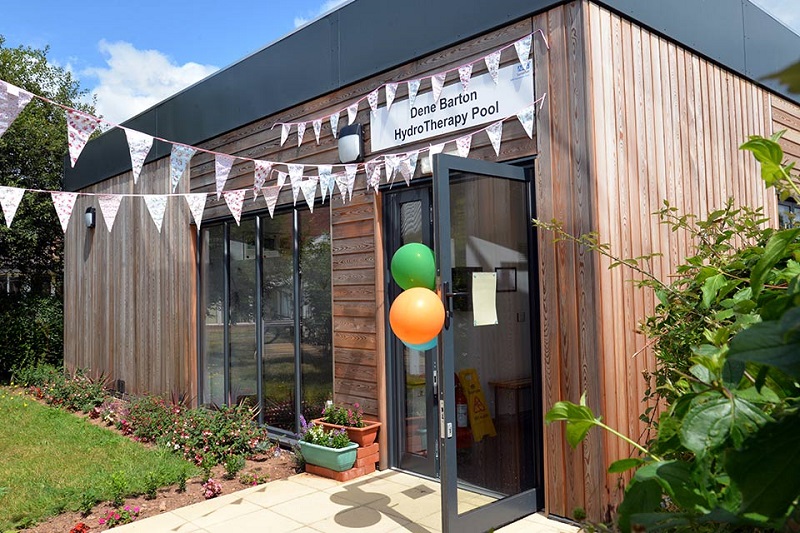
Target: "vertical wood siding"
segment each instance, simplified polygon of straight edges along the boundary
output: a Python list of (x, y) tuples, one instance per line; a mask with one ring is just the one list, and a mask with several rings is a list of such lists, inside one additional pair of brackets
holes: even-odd
[[(768, 94), (760, 88), (591, 3), (580, 0), (537, 16), (533, 26), (547, 28), (551, 47), (549, 55), (537, 54), (537, 93), (548, 91), (549, 98), (537, 119), (539, 162), (537, 170), (537, 209), (540, 220), (558, 219), (573, 235), (597, 230), (601, 242), (609, 243), (618, 257), (629, 258), (657, 252), (664, 254), (647, 265), (663, 281), (686, 256), (692, 243), (683, 234), (671, 232), (652, 215), (667, 201), (681, 212), (705, 216), (732, 196), (737, 205), (762, 206), (774, 222), (778, 216), (775, 196), (763, 186), (753, 157), (737, 148), (751, 134), (770, 134), (773, 126)], [(611, 261), (564, 243), (553, 244), (551, 236), (539, 231), (544, 389), (545, 410), (562, 398), (577, 402), (584, 391), (589, 404), (609, 425), (642, 440), (644, 425), (639, 421), (646, 384), (641, 372), (654, 368), (654, 359), (637, 327), (640, 320), (654, 309), (654, 296), (635, 287), (636, 273), (622, 268), (608, 269)], [(591, 519), (603, 519), (621, 497), (620, 478), (605, 474), (607, 464), (632, 452), (618, 440), (597, 432), (575, 451), (566, 446), (562, 428), (556, 425), (545, 428), (546, 497), (548, 512), (569, 517), (577, 506), (585, 509)], [(792, 125), (790, 117), (782, 116), (783, 124)], [(785, 146), (792, 148), (790, 135)]]
[[(195, 227), (189, 224), (191, 216), (183, 198), (169, 197), (161, 235), (157, 230), (141, 197), (124, 197), (110, 234), (95, 197), (79, 196), (65, 238), (65, 316), (64, 341), (65, 363), (69, 369), (88, 369), (93, 374), (124, 380), (128, 393), (185, 393), (192, 397), (196, 394), (196, 376)], [(169, 193), (169, 160), (164, 159), (147, 166), (140, 177), (138, 185), (133, 185), (130, 172), (81, 191), (96, 193)], [(89, 205), (96, 208), (96, 228), (88, 231), (83, 222), (83, 214)], [(177, 192), (187, 192), (185, 183)]]
[(772, 94), (770, 97), (772, 117), (772, 132), (786, 131), (780, 141), (781, 146), (788, 161), (800, 163), (800, 107)]

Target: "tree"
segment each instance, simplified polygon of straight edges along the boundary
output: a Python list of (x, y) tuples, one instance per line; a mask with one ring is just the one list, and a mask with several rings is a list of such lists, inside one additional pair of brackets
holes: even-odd
[[(16, 294), (7, 294), (4, 278), (0, 295), (0, 346), (4, 346), (0, 358), (0, 379), (4, 379), (12, 368), (45, 360), (56, 363), (63, 355), (62, 336), (63, 234), (49, 195), (29, 192), (25, 194), (10, 228), (0, 223), (0, 272), (11, 273), (15, 279)], [(64, 158), (67, 152), (66, 121), (64, 109), (34, 98), (0, 138), (0, 185), (46, 190), (62, 190)], [(67, 70), (49, 63), (47, 56), (49, 50), (26, 47), (6, 48), (4, 37), (0, 35), (0, 79), (63, 105), (94, 114), (94, 105), (86, 102), (87, 93)]]

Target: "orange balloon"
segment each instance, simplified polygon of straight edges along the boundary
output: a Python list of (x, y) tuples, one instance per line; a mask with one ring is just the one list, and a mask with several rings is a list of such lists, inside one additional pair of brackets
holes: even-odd
[(445, 312), (441, 299), (432, 290), (422, 287), (414, 287), (404, 291), (396, 298), (391, 307), (389, 318), (391, 327), (396, 336), (406, 343), (418, 345), (427, 343), (439, 334), (444, 324)]

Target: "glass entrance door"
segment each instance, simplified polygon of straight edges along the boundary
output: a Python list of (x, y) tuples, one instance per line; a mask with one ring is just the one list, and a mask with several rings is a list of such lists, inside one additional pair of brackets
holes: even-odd
[[(403, 469), (430, 477), (436, 477), (438, 452), (437, 417), (436, 407), (438, 400), (435, 384), (437, 379), (437, 350), (418, 351), (407, 347), (395, 335), (390, 335), (391, 371), (393, 378), (393, 400), (391, 404), (391, 427), (395, 428), (393, 448), (394, 452), (393, 463)], [(432, 247), (432, 236), (430, 187), (422, 187), (414, 189), (403, 189), (387, 194), (387, 261), (391, 259), (397, 249), (408, 243), (422, 243)], [(391, 280), (389, 290), (389, 302), (393, 301), (402, 289)]]
[(541, 426), (538, 389), (536, 326), (535, 275), (532, 269), (531, 192), (524, 168), (439, 154), (434, 157), (433, 187), (435, 252), (447, 318), (439, 340), (440, 397), (439, 404), (440, 463), (443, 531), (476, 532), (489, 530), (534, 512), (541, 504)]

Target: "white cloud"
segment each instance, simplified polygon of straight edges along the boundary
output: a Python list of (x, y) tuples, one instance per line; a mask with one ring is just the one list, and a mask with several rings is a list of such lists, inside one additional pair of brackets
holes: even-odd
[(109, 42), (102, 40), (99, 44), (100, 52), (106, 56), (106, 67), (85, 69), (81, 75), (98, 77), (98, 84), (93, 91), (97, 99), (96, 107), (98, 114), (111, 122), (120, 123), (152, 106), (216, 71), (218, 67), (189, 62), (183, 65), (177, 65), (164, 54), (156, 50), (138, 50), (132, 44), (125, 42)]
[(349, 0), (326, 0), (318, 9), (307, 16), (295, 16), (294, 23), (295, 28), (302, 26), (314, 19), (328, 12), (336, 9), (349, 2)]
[(753, 0), (754, 3), (769, 13), (774, 17), (782, 22), (796, 33), (800, 34), (800, 10), (798, 7), (797, 0)]

